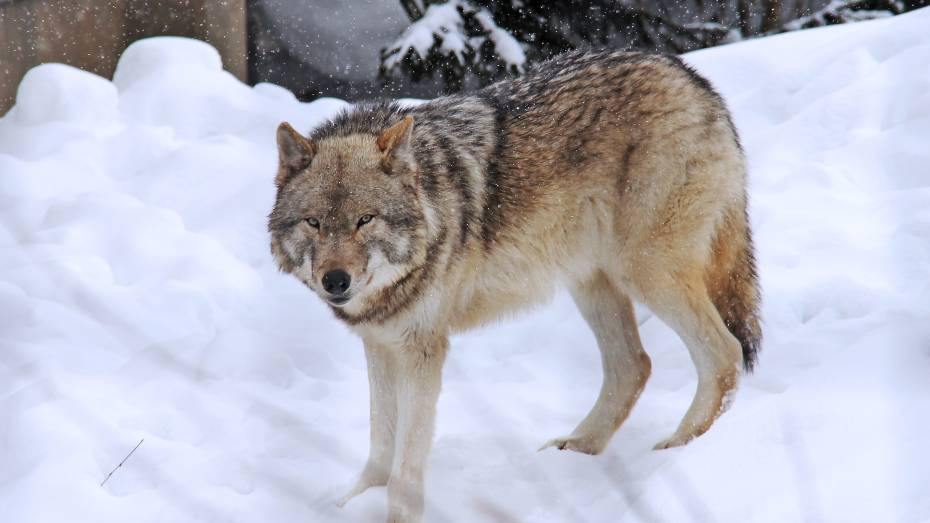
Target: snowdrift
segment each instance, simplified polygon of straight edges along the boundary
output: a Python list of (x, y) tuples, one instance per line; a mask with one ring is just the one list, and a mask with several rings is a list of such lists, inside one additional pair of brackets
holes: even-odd
[[(361, 346), (307, 290), (274, 270), (264, 221), (273, 201), (274, 129), (282, 119), (307, 130), (347, 104), (331, 98), (304, 105), (273, 84), (248, 87), (221, 70), (218, 54), (206, 44), (171, 37), (136, 42), (124, 55), (112, 82), (63, 65), (47, 64), (31, 70), (21, 84), (16, 106), (0, 120), (0, 506), (10, 522), (377, 521), (385, 516), (384, 489), (370, 491), (340, 510), (333, 503), (361, 469), (368, 449), (367, 381)], [(565, 294), (533, 314), (455, 339), (446, 372), (428, 481), (428, 521), (930, 521), (930, 298), (930, 8), (886, 20), (793, 33), (689, 54), (685, 58), (713, 81), (733, 110), (750, 162), (751, 206), (764, 299), (765, 341), (757, 373), (746, 379), (731, 410), (703, 437), (684, 448), (654, 453), (651, 445), (672, 432), (690, 401), (696, 379), (685, 348), (668, 328), (652, 317), (640, 329), (655, 371), (635, 411), (601, 457), (535, 450), (549, 438), (569, 431), (593, 403), (599, 387), (600, 365), (593, 338)], [(144, 437), (144, 443), (102, 488), (102, 479)]]

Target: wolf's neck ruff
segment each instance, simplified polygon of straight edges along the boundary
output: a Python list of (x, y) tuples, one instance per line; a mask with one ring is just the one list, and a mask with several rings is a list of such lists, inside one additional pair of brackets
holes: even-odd
[(446, 241), (446, 230), (444, 227), (435, 239), (429, 244), (425, 260), (412, 268), (395, 282), (380, 290), (364, 302), (362, 311), (355, 315), (339, 307), (330, 306), (336, 317), (350, 325), (356, 325), (370, 322), (381, 323), (394, 317), (409, 308), (428, 287), (436, 272), (436, 267), (441, 250), (441, 245)]

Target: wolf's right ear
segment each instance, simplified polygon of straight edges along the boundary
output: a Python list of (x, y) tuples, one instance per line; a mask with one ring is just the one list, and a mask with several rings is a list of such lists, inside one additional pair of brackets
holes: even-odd
[(386, 157), (390, 157), (399, 148), (409, 144), (412, 134), (414, 121), (412, 116), (406, 115), (402, 120), (383, 131), (377, 140), (377, 145)]
[(278, 186), (283, 185), (290, 177), (308, 167), (317, 151), (314, 143), (300, 135), (288, 122), (282, 122), (277, 129), (277, 141), (279, 157), (279, 171), (275, 181)]

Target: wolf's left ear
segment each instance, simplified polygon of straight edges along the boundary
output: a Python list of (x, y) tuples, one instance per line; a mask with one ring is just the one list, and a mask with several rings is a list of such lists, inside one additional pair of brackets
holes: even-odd
[(303, 137), (287, 122), (282, 122), (277, 129), (277, 141), (279, 156), (279, 171), (275, 182), (279, 187), (293, 175), (308, 167), (316, 153), (316, 147), (313, 142)]
[(409, 144), (411, 139), (414, 121), (412, 116), (406, 115), (401, 121), (386, 129), (380, 135), (377, 140), (377, 145), (387, 158), (392, 156), (395, 151)]

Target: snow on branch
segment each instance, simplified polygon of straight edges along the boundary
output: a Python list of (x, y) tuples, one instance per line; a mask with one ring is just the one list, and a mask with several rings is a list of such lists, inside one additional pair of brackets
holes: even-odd
[[(511, 67), (522, 73), (526, 59), (525, 53), (520, 43), (510, 33), (496, 25), (490, 13), (486, 10), (481, 10), (475, 14), (475, 17), (482, 27), (487, 33), (487, 37), (493, 42), (495, 52)], [(483, 41), (477, 41), (479, 48)]]
[(815, 12), (789, 22), (773, 32), (778, 33), (810, 28), (889, 17), (904, 11), (904, 6), (901, 1), (887, 0), (832, 0), (828, 5)]
[(423, 16), (405, 29), (398, 39), (387, 48), (386, 56), (383, 60), (383, 68), (390, 69), (396, 66), (405, 55), (412, 51), (421, 59), (425, 59), (438, 38), (443, 54), (452, 54), (464, 65), (464, 59), (462, 55), (465, 49), (464, 24), (463, 13), (459, 9), (463, 2), (455, 0), (442, 4), (430, 5)]
[(470, 69), (481, 77), (493, 79), (505, 72), (517, 74), (523, 72), (527, 59), (523, 46), (512, 34), (495, 23), (492, 13), (468, 0), (450, 0), (440, 3), (432, 3), (424, 10), (415, 2), (406, 2), (405, 11), (417, 18), (401, 34), (398, 38), (381, 52), (381, 76), (386, 76), (399, 69), (415, 77), (431, 74), (435, 70), (441, 71), (447, 82), (461, 78), (463, 70)]

